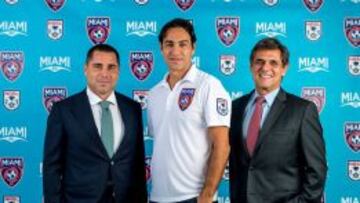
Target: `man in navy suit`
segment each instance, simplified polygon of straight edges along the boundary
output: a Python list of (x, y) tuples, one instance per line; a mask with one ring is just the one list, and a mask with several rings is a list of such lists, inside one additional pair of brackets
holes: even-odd
[(48, 118), (44, 149), (43, 172), (44, 203), (121, 203), (125, 202), (140, 203), (147, 202), (146, 182), (145, 177), (143, 131), (141, 109), (140, 105), (132, 100), (114, 91), (119, 76), (119, 54), (113, 47), (103, 44), (93, 46), (88, 52), (84, 70), (87, 81), (87, 88), (83, 91), (55, 104), (54, 105)]
[(252, 77), (255, 83), (255, 90), (248, 94), (233, 101), (231, 118), (230, 139), (231, 148), (230, 159), (230, 188), (231, 202), (240, 203), (319, 203), (323, 193), (327, 169), (325, 153), (325, 146), (317, 109), (313, 103), (286, 92), (279, 86), (288, 69), (289, 55), (288, 49), (275, 38), (265, 38), (257, 43), (252, 50), (250, 60)]

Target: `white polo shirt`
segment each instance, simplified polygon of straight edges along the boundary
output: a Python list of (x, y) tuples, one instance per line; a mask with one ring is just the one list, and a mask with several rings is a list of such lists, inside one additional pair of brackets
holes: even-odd
[(172, 90), (170, 88), (166, 80), (167, 76), (149, 91), (148, 106), (148, 119), (149, 133), (154, 136), (153, 153), (151, 164), (152, 178), (152, 189), (150, 199), (157, 202), (175, 202), (197, 197), (203, 188), (208, 165), (209, 156), (211, 152), (211, 142), (207, 132), (207, 127), (218, 126), (230, 126), (231, 99), (219, 80), (212, 76), (198, 69), (193, 65), (184, 78), (177, 83)]

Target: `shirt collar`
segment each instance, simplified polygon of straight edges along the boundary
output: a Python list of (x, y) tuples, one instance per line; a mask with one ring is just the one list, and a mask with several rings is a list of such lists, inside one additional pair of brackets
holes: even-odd
[[(188, 81), (193, 83), (197, 80), (196, 79), (197, 74), (199, 71), (195, 64), (192, 64), (190, 68), (184, 77), (178, 82), (180, 82)], [(165, 74), (160, 84), (162, 86), (168, 86), (167, 79), (169, 75), (169, 72)]]
[[(95, 94), (89, 87), (87, 87), (86, 92), (89, 99), (90, 105), (92, 106), (98, 104), (99, 102), (103, 101), (100, 97)], [(117, 104), (114, 92), (113, 90), (112, 92), (106, 100), (107, 101), (108, 101), (112, 104)]]
[[(278, 88), (272, 91), (264, 96), (265, 97), (266, 105), (271, 106), (273, 103), (276, 97), (280, 90), (280, 87), (278, 87)], [(255, 91), (251, 99), (251, 103), (253, 103), (255, 100), (259, 95), (259, 94), (255, 89)]]

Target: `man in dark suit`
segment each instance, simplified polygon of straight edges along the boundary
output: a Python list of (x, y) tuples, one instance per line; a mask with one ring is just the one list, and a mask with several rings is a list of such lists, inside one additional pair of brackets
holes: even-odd
[(144, 155), (143, 131), (140, 105), (132, 100), (114, 91), (119, 76), (119, 54), (113, 47), (103, 44), (92, 47), (88, 52), (84, 70), (87, 81), (87, 89), (54, 105), (48, 118), (44, 149), (43, 172), (44, 203), (143, 203), (147, 202)]
[(325, 146), (318, 114), (316, 107), (313, 103), (286, 92), (279, 86), (288, 69), (289, 55), (288, 49), (275, 38), (265, 38), (257, 43), (252, 50), (250, 58), (252, 76), (255, 83), (255, 90), (248, 94), (233, 101), (230, 134), (231, 153), (230, 158), (230, 188), (231, 202), (238, 203), (314, 203), (320, 202), (324, 187), (327, 168), (325, 154)]

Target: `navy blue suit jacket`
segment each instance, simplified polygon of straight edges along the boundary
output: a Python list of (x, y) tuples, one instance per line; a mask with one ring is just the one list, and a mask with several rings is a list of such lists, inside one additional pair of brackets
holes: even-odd
[(86, 91), (81, 92), (55, 104), (48, 118), (44, 148), (43, 171), (43, 182), (45, 203), (107, 203), (106, 196), (104, 200), (104, 192), (108, 185), (112, 183), (114, 190), (114, 194), (116, 203), (128, 202), (141, 203), (145, 203), (147, 199), (144, 159), (144, 152), (143, 133), (141, 109), (140, 105), (134, 101), (120, 94), (115, 93), (118, 106), (120, 110), (125, 129), (123, 140), (112, 158), (110, 158), (107, 154), (97, 130)]

